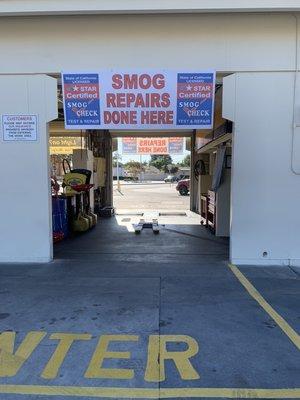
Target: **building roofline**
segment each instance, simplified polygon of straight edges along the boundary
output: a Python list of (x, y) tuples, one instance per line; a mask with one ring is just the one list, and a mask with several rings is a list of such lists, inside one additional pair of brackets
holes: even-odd
[(23, 16), (46, 15), (78, 15), (101, 14), (143, 14), (154, 13), (158, 14), (173, 13), (241, 13), (245, 12), (249, 13), (266, 12), (300, 12), (300, 0), (83, 0), (0, 0), (0, 16)]

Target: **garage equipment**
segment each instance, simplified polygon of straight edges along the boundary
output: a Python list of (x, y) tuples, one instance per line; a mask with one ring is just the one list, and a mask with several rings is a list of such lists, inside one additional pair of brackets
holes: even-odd
[(78, 228), (82, 231), (81, 229), (84, 224), (79, 222), (83, 220), (81, 218), (87, 219), (89, 224), (89, 228), (94, 227), (97, 223), (97, 215), (91, 211), (90, 202), (90, 196), (89, 192), (94, 186), (94, 184), (81, 184), (77, 185), (71, 185), (71, 189), (77, 193), (76, 197), (77, 201), (76, 200), (77, 206), (76, 213), (77, 217), (75, 225), (73, 223), (74, 230), (78, 232)]
[(64, 176), (63, 185), (68, 201), (68, 212), (71, 223), (71, 229), (75, 232), (83, 232), (93, 227), (97, 224), (97, 215), (92, 212), (90, 204), (90, 191), (95, 185), (90, 183), (92, 174), (91, 170), (81, 168), (71, 169), (69, 161), (64, 158), (63, 163)]
[(104, 217), (106, 218), (113, 217), (115, 215), (115, 211), (114, 207), (110, 206), (105, 206), (107, 207), (103, 207), (99, 209), (98, 213), (100, 217)]
[(160, 230), (157, 219), (152, 219), (152, 222), (147, 222), (143, 219), (140, 219), (139, 223), (138, 224), (134, 224), (133, 226), (136, 234), (139, 234), (144, 228), (148, 229), (152, 229), (152, 230), (154, 234), (158, 234)]
[(53, 196), (52, 199), (52, 216), (53, 238), (53, 242), (55, 243), (62, 240), (68, 236), (68, 230), (67, 207), (67, 203), (66, 199), (62, 198), (60, 198), (57, 196)]
[(72, 224), (72, 228), (74, 232), (83, 232), (87, 231), (90, 227), (90, 223), (88, 219), (83, 216), (81, 212), (79, 212), (78, 217), (73, 220)]
[(91, 190), (94, 186), (94, 184), (86, 184), (84, 185), (78, 185), (72, 186), (72, 189), (79, 192), (83, 192), (83, 216), (89, 219), (90, 227), (96, 226), (95, 225), (97, 224), (98, 218), (96, 214), (92, 212), (90, 205), (90, 199), (89, 190)]
[(69, 161), (65, 158), (63, 161), (64, 178), (63, 179), (63, 186), (65, 190), (65, 194), (68, 196), (72, 196), (77, 194), (79, 192), (76, 192), (73, 188), (72, 190), (72, 186), (89, 184), (90, 182), (92, 172), (90, 170), (84, 169), (71, 169)]

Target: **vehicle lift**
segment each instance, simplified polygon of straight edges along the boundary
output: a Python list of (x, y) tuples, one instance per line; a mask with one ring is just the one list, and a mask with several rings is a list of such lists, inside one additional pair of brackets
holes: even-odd
[(135, 233), (138, 234), (145, 228), (146, 229), (152, 229), (152, 230), (154, 234), (158, 234), (160, 230), (159, 224), (157, 219), (152, 219), (152, 222), (147, 222), (143, 219), (140, 219), (139, 223), (133, 225)]

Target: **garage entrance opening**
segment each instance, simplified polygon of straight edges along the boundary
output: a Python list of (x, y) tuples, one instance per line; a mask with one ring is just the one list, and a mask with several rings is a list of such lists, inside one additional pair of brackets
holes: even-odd
[(158, 131), (156, 132), (141, 132), (141, 137), (122, 135), (117, 138), (117, 151), (113, 153), (113, 200), (118, 223), (127, 227), (128, 231), (139, 232), (145, 229), (151, 229), (157, 234), (165, 224), (199, 224), (199, 215), (190, 211), (190, 192), (191, 164), (190, 149), (192, 132), (181, 132), (179, 137), (178, 132), (170, 132)]
[[(214, 122), (213, 129), (193, 130), (142, 130), (138, 131), (118, 130), (87, 130), (65, 129), (61, 83), (59, 86), (58, 119), (50, 124), (50, 156), (52, 175), (52, 190), (54, 253), (56, 258), (69, 258), (108, 253), (144, 254), (153, 240), (152, 254), (191, 254), (217, 256), (228, 260), (228, 248), (230, 225), (230, 203), (232, 126), (230, 122), (222, 118), (222, 77), (217, 77), (215, 92)], [(138, 239), (134, 233), (142, 233)], [(152, 233), (159, 233), (158, 237)]]
[(151, 211), (165, 211), (181, 212), (190, 209), (189, 199), (190, 189), (190, 152), (191, 134), (187, 133), (177, 136), (176, 133), (150, 132), (147, 138), (144, 132), (142, 137), (132, 136), (124, 136), (116, 138), (116, 145), (117, 149), (113, 154), (113, 176), (114, 188), (113, 192), (114, 200), (114, 206), (118, 212), (122, 210)]

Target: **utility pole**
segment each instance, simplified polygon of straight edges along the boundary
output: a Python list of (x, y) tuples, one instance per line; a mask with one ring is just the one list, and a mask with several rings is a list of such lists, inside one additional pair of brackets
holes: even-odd
[(121, 192), (121, 188), (119, 176), (119, 158), (120, 156), (118, 152), (116, 153), (117, 163), (117, 189), (120, 193)]

